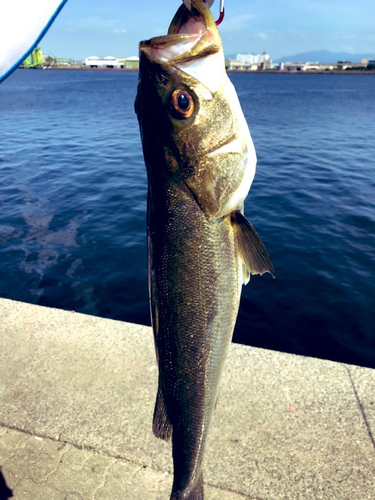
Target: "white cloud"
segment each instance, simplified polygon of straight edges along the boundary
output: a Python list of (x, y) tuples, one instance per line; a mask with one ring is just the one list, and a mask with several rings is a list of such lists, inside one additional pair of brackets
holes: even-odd
[(229, 18), (226, 18), (222, 25), (220, 27), (220, 31), (239, 31), (243, 29), (247, 28), (250, 23), (254, 18), (254, 15), (245, 14), (244, 15), (240, 15)]
[(126, 33), (127, 30), (125, 29), (114, 29), (113, 32), (115, 34), (121, 35), (122, 34)]
[(257, 34), (256, 33), (255, 37), (263, 39), (267, 39), (269, 37), (264, 33), (261, 32)]

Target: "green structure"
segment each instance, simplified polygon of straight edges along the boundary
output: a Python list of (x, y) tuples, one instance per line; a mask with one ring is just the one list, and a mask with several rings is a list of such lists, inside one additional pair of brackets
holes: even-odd
[(42, 67), (43, 65), (43, 55), (40, 47), (38, 45), (26, 58), (21, 65), (26, 68), (31, 68)]
[(127, 69), (138, 69), (139, 67), (139, 58), (136, 56), (132, 56), (127, 58), (121, 59), (119, 59), (120, 67)]

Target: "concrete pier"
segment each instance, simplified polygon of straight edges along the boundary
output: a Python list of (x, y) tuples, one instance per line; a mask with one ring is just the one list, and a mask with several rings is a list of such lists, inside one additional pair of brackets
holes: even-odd
[[(157, 372), (151, 328), (12, 301), (0, 298), (0, 499), (39, 500), (168, 500), (172, 478), (171, 445), (156, 439), (150, 431), (157, 383)], [(226, 364), (217, 411), (214, 416), (204, 464), (206, 499), (211, 500), (316, 500), (375, 500), (375, 370), (233, 344)]]

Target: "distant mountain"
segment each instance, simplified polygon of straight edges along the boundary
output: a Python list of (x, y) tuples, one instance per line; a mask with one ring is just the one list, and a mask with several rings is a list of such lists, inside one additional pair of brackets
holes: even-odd
[(348, 61), (356, 63), (357, 61), (358, 63), (364, 58), (374, 58), (375, 54), (368, 54), (360, 53), (354, 54), (343, 52), (333, 52), (326, 50), (313, 50), (315, 51), (310, 51), (296, 54), (280, 58), (272, 61), (275, 62), (310, 62), (331, 63), (335, 63), (338, 61)]

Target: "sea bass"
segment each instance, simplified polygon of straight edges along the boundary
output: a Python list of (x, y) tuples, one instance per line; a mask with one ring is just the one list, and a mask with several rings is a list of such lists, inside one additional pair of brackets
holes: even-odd
[(234, 88), (226, 74), (221, 40), (210, 10), (203, 0), (191, 0), (191, 12), (182, 4), (172, 21), (167, 35), (140, 42), (140, 60), (139, 81), (135, 107), (139, 122), (148, 179), (148, 208), (147, 217), (150, 306), (159, 370), (158, 390), (153, 421), (153, 432), (157, 437), (168, 440), (172, 436), (174, 476), (171, 500), (200, 500), (204, 498), (203, 489), (202, 460), (209, 426), (217, 398), (220, 377), (231, 339), (237, 315), (242, 284), (248, 282), (250, 274), (273, 273), (273, 268), (266, 250), (254, 229), (243, 215), (243, 204), (255, 174), (256, 156), (251, 137)]

